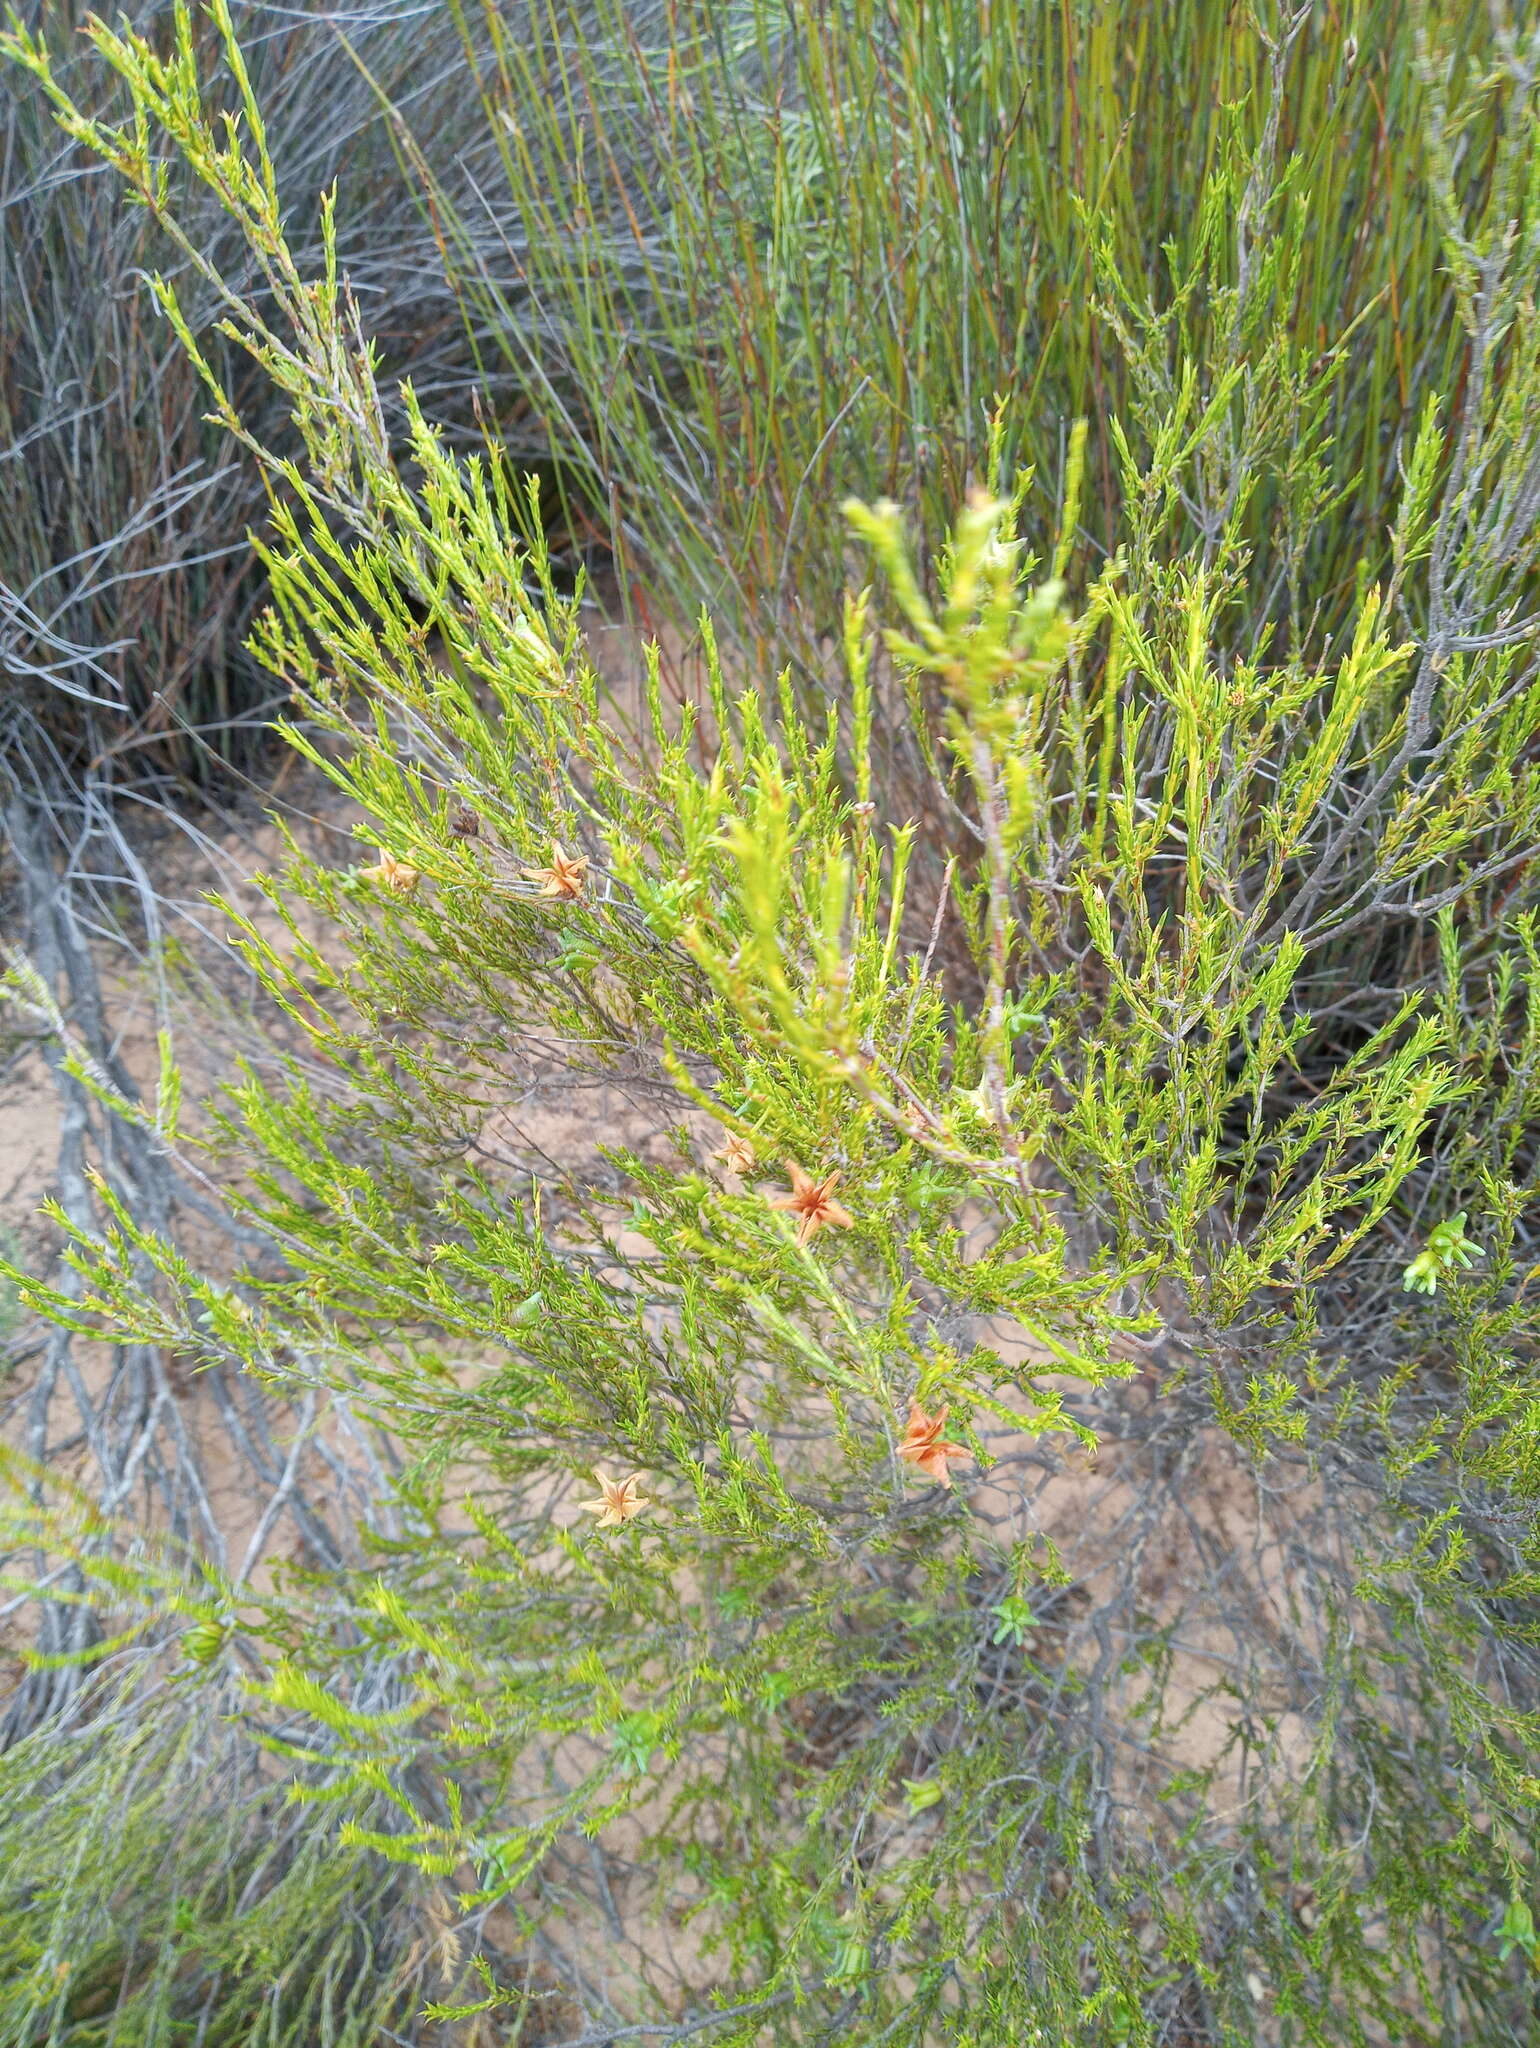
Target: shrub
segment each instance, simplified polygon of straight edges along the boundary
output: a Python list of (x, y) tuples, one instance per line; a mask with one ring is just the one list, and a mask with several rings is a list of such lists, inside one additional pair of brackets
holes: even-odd
[[(144, 209), (123, 206), (116, 184), (61, 134), (41, 91), (13, 67), (6, 102), (0, 289), (8, 308), (0, 367), (0, 651), (7, 697), (0, 737), (12, 774), (52, 795), (86, 774), (99, 786), (153, 787), (157, 771), (204, 772), (211, 758), (238, 759), (275, 706), (271, 684), (243, 647), (259, 589), (245, 532), (264, 504), (262, 480), (206, 421), (198, 374), (148, 304), (142, 274), (176, 260)], [(336, 182), (346, 195), (340, 252), (387, 361), (431, 389), (445, 419), (459, 409), (475, 357), (424, 210), (400, 176), (380, 92), (429, 132), (440, 131), (460, 91), (453, 25), (377, 10), (279, 10), (248, 0), (231, 17), (249, 48), (253, 77), (273, 111), (267, 141), (285, 189), (305, 196)], [(84, 11), (73, 4), (23, 7), (20, 22), (48, 39), (59, 77), (104, 116), (118, 107), (89, 53), (69, 52)], [(207, 254), (240, 274), (250, 266), (217, 200), (178, 164), (166, 163), (167, 191)], [(128, 16), (151, 39), (170, 33), (176, 11), (163, 0), (146, 0)], [(258, 378), (241, 378), (242, 398), (270, 435), (282, 429)], [(218, 48), (218, 34), (202, 11), (190, 16), (192, 47), (200, 58)], [(448, 191), (456, 190), (448, 144), (433, 159)], [(211, 336), (215, 361), (239, 378), (238, 357)]]
[[(20, 1316), (11, 1279), (5, 1287), (5, 1632), (0, 1647), (9, 1687), (0, 1725), (0, 2041), (26, 2048), (49, 2042), (367, 2043), (442, 2039), (419, 2019), (426, 2000), (476, 1986), (472, 1946), (503, 1962), (496, 1926), (458, 1912), (441, 1884), (338, 1841), (336, 1808), (294, 1803), (287, 1780), (326, 1782), (325, 1742), (292, 1714), (268, 1718), (254, 1741), (227, 1606), (298, 1563), (335, 1574), (357, 1556), (357, 1526), (394, 1530), (376, 1442), (312, 1389), (273, 1393), (223, 1367), (191, 1380), (174, 1346), (81, 1344), (69, 1328)], [(79, 879), (58, 873), (52, 833), (28, 807), (5, 816), (22, 899), (0, 993), (47, 1068), (29, 1109), (57, 1108), (59, 1202), (75, 1230), (99, 1231), (108, 1201), (126, 1202), (212, 1272), (230, 1270), (228, 1219), (176, 1170), (123, 1065), (119, 1010), (105, 991)], [(6, 1234), (7, 1259), (77, 1290), (81, 1276), (51, 1262), (46, 1231)], [(391, 1662), (359, 1659), (351, 1681), (380, 1706), (401, 1698)], [(151, 1598), (119, 1628), (103, 1613), (128, 1585)], [(348, 1809), (375, 1830), (390, 1829), (391, 1810), (368, 1796)]]
[[(283, 1779), (241, 1723), (241, 1687), (229, 1669), (209, 1675), (189, 1666), (155, 1679), (155, 1657), (116, 1658), (68, 1711), (44, 1723), (0, 1756), (0, 1823), (8, 1846), (0, 1893), (0, 2038), (9, 2043), (159, 2042), (197, 2038), (219, 2044), (337, 2042), (369, 2048), (383, 2039), (423, 2039), (417, 2017), (430, 1996), (473, 1974), (463, 1962), (441, 1886), (365, 1852), (338, 1849), (334, 1811), (285, 1799)], [(389, 1673), (379, 1671), (378, 1697), (389, 1697)]]
[[(609, 506), (608, 536), (642, 613), (691, 633), (701, 605), (757, 673), (790, 665), (804, 709), (837, 683), (842, 591), (861, 570), (837, 510), (843, 496), (893, 497), (911, 512), (921, 576), (970, 480), (1004, 495), (1023, 460), (1035, 465), (1033, 517), (1051, 520), (1074, 418), (1089, 420), (1081, 541), (1093, 562), (1116, 553), (1139, 594), (1203, 566), (1217, 662), (1322, 662), (1349, 650), (1367, 589), (1381, 587), (1392, 632), (1419, 650), (1402, 682), (1417, 710), (1390, 758), (1361, 774), (1286, 915), (1321, 927), (1328, 895), (1350, 906), (1338, 946), (1312, 951), (1308, 1003), (1332, 1030), (1299, 1056), (1314, 1077), (1428, 979), (1434, 890), (1389, 892), (1369, 857), (1398, 836), (1381, 807), (1424, 743), (1456, 747), (1461, 683), (1434, 680), (1476, 644), (1531, 645), (1540, 511), (1533, 432), (1534, 88), (1527, 42), (1501, 9), (1188, 6), (1157, 34), (1139, 7), (1049, 3), (1001, 11), (948, 0), (634, 8), (536, 10), (518, 37), (489, 0), (484, 55), (468, 54), (501, 157), (508, 204), (468, 216), (436, 194), (459, 287), (503, 348), (580, 506)], [(915, 861), (940, 866), (963, 828), (930, 784), (921, 726), (879, 720), (874, 773), (893, 804), (925, 826)], [(1472, 846), (1468, 869), (1494, 885), (1465, 897), (1466, 946), (1474, 963), (1495, 941), (1476, 928), (1531, 901), (1523, 861), (1493, 871)], [(1135, 754), (1141, 801), (1159, 808), (1165, 756)], [(525, 252), (510, 277), (497, 238), (512, 232)]]
[[(242, 1363), (265, 1383), (343, 1388), (411, 1451), (401, 1537), (372, 1539), (373, 1566), (233, 1604), (230, 1644), (261, 1660), (251, 1711), (306, 1715), (328, 1733), (329, 1797), (385, 1802), (391, 1827), (352, 1816), (347, 1837), (516, 1911), (525, 1942), (561, 1959), (581, 2041), (629, 2027), (723, 2042), (1522, 2041), (1531, 2022), (1535, 1335), (1529, 1197), (1540, 1082), (1540, 959), (1531, 897), (1539, 685), (1498, 535), (1529, 501), (1520, 399), (1537, 388), (1518, 230), (1470, 243), (1504, 377), (1468, 396), (1454, 442), (1431, 410), (1406, 461), (1382, 583), (1357, 593), (1348, 629), (1234, 656), (1222, 628), (1248, 566), (1239, 529), (1177, 549), (1168, 533), (1213, 445), (1183, 400), (1122, 456), (1123, 561), (1089, 560), (1079, 535), (1085, 443), (1072, 441), (1056, 535), (1039, 560), (1022, 539), (1030, 480), (970, 500), (922, 580), (894, 505), (845, 506), (886, 588), (848, 601), (826, 724), (813, 723), (788, 680), (735, 690), (715, 659), (700, 706), (666, 707), (656, 661), (642, 739), (619, 735), (500, 450), (458, 457), (407, 392), (402, 459), (334, 275), (295, 266), (252, 131), (213, 129), (193, 78), (98, 30), (145, 120), (227, 193), (275, 309), (258, 325), (234, 285), (230, 316), (291, 409), (303, 459), (280, 462), (211, 364), (218, 414), (283, 487), (260, 552), (274, 598), (253, 643), (309, 721), (290, 738), (362, 805), (371, 855), (349, 874), (295, 857), (269, 891), (289, 939), (244, 926), (248, 958), (340, 1077), (335, 1091), (238, 1078), (221, 1127), (250, 1171), (242, 1217), (286, 1262), (231, 1287), (199, 1273), (120, 1198), (105, 1232), (72, 1231), (85, 1291), (25, 1290), (62, 1323)], [(872, 763), (879, 730), (910, 731), (957, 846), (938, 883)], [(565, 1102), (590, 1142), (558, 1165), (517, 1124), (542, 1091)], [(158, 207), (133, 134), (86, 121), (58, 94), (72, 130)], [(682, 2014), (657, 1959), (669, 1914), (695, 1925), (704, 1954)], [(406, 1712), (355, 1689), (365, 1653), (401, 1671)], [(622, 1861), (654, 1877), (639, 1933), (611, 1897)], [(495, 1981), (475, 2004), (541, 2027), (543, 2002)], [(1370, 938), (1427, 970), (1361, 989)], [(340, 962), (301, 935), (299, 907), (324, 911), (348, 940)], [(592, 1915), (554, 1859), (593, 1840)], [(164, 1143), (189, 1146), (169, 1090), (154, 1118)], [(625, 1101), (645, 1103), (655, 1142), (626, 1142)], [(174, 285), (160, 288), (185, 348), (200, 346)], [(1063, 1453), (1096, 1447), (1102, 1490)], [(1010, 472), (1004, 415), (985, 468)]]
[[(835, 508), (849, 491), (910, 505), (928, 558), (971, 481), (1004, 491), (1023, 461), (1037, 465), (1035, 516), (1050, 518), (1072, 420), (1091, 420), (1084, 513), (1093, 550), (1129, 544), (1127, 440), (1139, 477), (1185, 447), (1184, 490), (1137, 526), (1161, 557), (1222, 555), (1246, 594), (1223, 624), (1228, 645), (1320, 650), (1347, 639), (1363, 589), (1392, 575), (1388, 532), (1428, 397), (1484, 384), (1517, 397), (1524, 379), (1479, 307), (1509, 221), (1527, 214), (1529, 98), (1520, 30), (1465, 4), (1237, 8), (1204, 0), (1157, 26), (1141, 6), (1050, 0), (1004, 9), (970, 0), (729, 0), (505, 10), (485, 0), (483, 49), (468, 51), (507, 196), (468, 215), (440, 192), (448, 252), (463, 290), (527, 387), (550, 446), (586, 505), (608, 506), (610, 540), (653, 604), (690, 629), (701, 604), (772, 665), (820, 680), (853, 560)], [(1463, 251), (1449, 292), (1450, 232)]]

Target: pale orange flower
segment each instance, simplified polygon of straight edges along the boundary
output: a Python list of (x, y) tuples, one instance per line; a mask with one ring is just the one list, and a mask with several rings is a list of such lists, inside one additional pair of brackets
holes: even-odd
[(375, 882), (396, 893), (407, 893), (414, 889), (420, 879), (420, 871), (387, 851), (382, 851), (378, 864), (358, 870), (360, 879)]
[(821, 1227), (832, 1225), (842, 1228), (853, 1227), (854, 1217), (832, 1198), (832, 1192), (841, 1178), (840, 1171), (832, 1171), (816, 1182), (794, 1163), (787, 1162), (793, 1186), (792, 1193), (770, 1197), (770, 1207), (798, 1215), (797, 1244), (804, 1247)]
[(654, 1503), (640, 1491), (642, 1475), (636, 1472), (622, 1481), (611, 1480), (602, 1468), (594, 1468), (594, 1476), (602, 1491), (599, 1498), (577, 1504), (584, 1510), (598, 1515), (598, 1528), (619, 1527)]
[(712, 1159), (720, 1162), (729, 1170), (741, 1176), (745, 1176), (752, 1172), (757, 1162), (755, 1153), (749, 1142), (737, 1133), (729, 1133), (723, 1145), (711, 1154)]
[(905, 1436), (898, 1447), (898, 1456), (940, 1484), (951, 1486), (948, 1460), (970, 1458), (972, 1454), (965, 1446), (943, 1440), (941, 1433), (949, 1413), (949, 1406), (943, 1405), (934, 1416), (928, 1416), (917, 1401), (911, 1404)]
[(525, 868), (521, 871), (526, 879), (540, 883), (540, 896), (571, 899), (580, 896), (584, 887), (588, 863), (585, 857), (567, 855), (559, 842), (553, 841), (550, 866), (542, 868)]

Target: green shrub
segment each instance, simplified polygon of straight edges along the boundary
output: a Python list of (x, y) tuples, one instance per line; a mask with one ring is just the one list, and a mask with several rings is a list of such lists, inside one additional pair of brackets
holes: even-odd
[[(852, 560), (835, 508), (846, 492), (911, 505), (928, 555), (972, 481), (1003, 491), (1023, 461), (1039, 466), (1035, 516), (1051, 518), (1071, 421), (1091, 420), (1084, 518), (1093, 550), (1131, 544), (1124, 436), (1142, 473), (1161, 452), (1189, 446), (1183, 491), (1138, 525), (1160, 557), (1223, 557), (1246, 591), (1225, 625), (1227, 644), (1313, 652), (1346, 639), (1365, 585), (1391, 576), (1388, 531), (1427, 399), (1483, 380), (1518, 397), (1518, 361), (1478, 344), (1481, 256), (1527, 208), (1530, 109), (1519, 30), (1483, 8), (1389, 0), (1248, 9), (1200, 0), (1163, 19), (1126, 0), (1038, 0), (1008, 8), (975, 0), (693, 0), (653, 9), (625, 0), (508, 9), (483, 0), (484, 47), (466, 52), (500, 156), (504, 192), (470, 214), (438, 194), (460, 285), (526, 384), (548, 444), (653, 605), (689, 629), (703, 603), (758, 654), (821, 680)], [(1451, 297), (1449, 235), (1456, 219), (1465, 253)]]
[[(1384, 576), (1314, 630), (1232, 652), (1249, 570), (1244, 522), (1173, 539), (1228, 428), (1195, 389), (1122, 438), (1123, 559), (1087, 554), (1078, 505), (1095, 438), (1072, 437), (1055, 540), (1033, 556), (1004, 413), (984, 467), (1009, 488), (970, 499), (922, 582), (893, 505), (844, 507), (886, 590), (847, 602), (825, 724), (768, 674), (739, 689), (714, 659), (701, 705), (667, 706), (655, 661), (641, 739), (619, 734), (501, 450), (457, 457), (408, 393), (401, 459), (335, 275), (292, 264), (256, 123), (213, 129), (195, 79), (98, 30), (145, 120), (223, 193), (264, 271), (263, 316), (228, 288), (235, 328), (289, 405), (304, 454), (280, 462), (211, 366), (217, 412), (283, 488), (260, 551), (274, 599), (253, 644), (305, 714), (289, 737), (361, 804), (371, 853), (347, 874), (295, 857), (269, 889), (286, 941), (243, 923), (247, 957), (335, 1072), (331, 1089), (238, 1076), (221, 1127), (250, 1174), (242, 1214), (285, 1259), (283, 1276), (212, 1281), (118, 1200), (105, 1236), (75, 1230), (81, 1298), (17, 1279), (55, 1317), (360, 1402), (411, 1452), (401, 1537), (371, 1539), (374, 1567), (233, 1600), (232, 1641), (259, 1662), (251, 1713), (305, 1716), (327, 1735), (328, 1798), (384, 1802), (391, 1826), (351, 1814), (345, 1836), (512, 1911), (530, 1951), (560, 1956), (580, 2042), (626, 2029), (715, 2042), (1523, 2042), (1532, 2028), (1536, 1430), (1533, 1155), (1540, 1110), (1540, 957), (1532, 892), (1540, 686), (1503, 539), (1534, 510), (1525, 410), (1539, 387), (1519, 228), (1472, 231), (1477, 376), (1452, 429), (1429, 408), (1392, 504)], [(873, 757), (907, 733), (955, 846), (939, 877)], [(80, 120), (60, 94), (65, 121), (158, 207), (136, 136)], [(557, 1162), (517, 1122), (544, 1095), (588, 1140)], [(658, 1963), (671, 1919), (700, 1940), (692, 2009)], [(494, 1986), (473, 2003), (544, 2031), (544, 2001)], [(556, 1871), (585, 1836), (597, 1845), (592, 1901)], [(402, 1674), (385, 1712), (356, 1681), (371, 1655)], [(301, 906), (335, 920), (343, 958), (304, 938)], [(169, 1090), (152, 1118), (165, 1144), (191, 1146)], [(188, 352), (200, 347), (174, 286), (159, 288)], [(1493, 171), (1525, 207), (1517, 140)], [(1075, 1445), (1097, 1445), (1106, 1484), (1075, 1477)], [(628, 1142), (623, 1103), (642, 1104), (653, 1142)], [(623, 1858), (631, 1923), (603, 1905)]]
[[(286, 1798), (283, 1777), (241, 1724), (241, 1687), (231, 1671), (157, 1671), (155, 1659), (119, 1659), (84, 1693), (75, 1710), (47, 1722), (0, 1755), (0, 1824), (7, 1847), (0, 1888), (0, 2038), (10, 2044), (159, 2043), (200, 2038), (223, 2047), (327, 2041), (370, 2048), (384, 2039), (422, 2038), (415, 2019), (429, 1997), (462, 1979), (476, 1981), (448, 1927), (454, 1915), (437, 1884), (410, 1870), (385, 1870), (371, 1853), (339, 1849), (333, 1812)], [(390, 1673), (374, 1673), (381, 1699), (389, 1696)], [(367, 1803), (357, 1811), (388, 1825)]]
[[(0, 351), (0, 668), (6, 691), (0, 735), (10, 773), (52, 795), (84, 774), (99, 785), (154, 789), (157, 771), (204, 772), (212, 758), (241, 759), (275, 707), (271, 683), (243, 648), (259, 589), (245, 532), (264, 504), (262, 480), (206, 421), (198, 375), (145, 298), (142, 275), (175, 259), (142, 209), (124, 206), (115, 185), (59, 132), (43, 93), (13, 67), (5, 99), (0, 291), (7, 308)], [(247, 0), (233, 12), (273, 116), (268, 142), (284, 185), (310, 205), (316, 189), (337, 180), (348, 198), (341, 254), (387, 360), (460, 413), (476, 358), (424, 210), (400, 175), (378, 94), (441, 137), (458, 94), (458, 37), (451, 23), (366, 10), (335, 11), (284, 10)], [(32, 1), (18, 17), (54, 49), (58, 75), (98, 113), (122, 111), (88, 52), (74, 52), (85, 9)], [(168, 192), (207, 253), (239, 272), (247, 261), (218, 201), (177, 165), (167, 163)], [(172, 32), (176, 10), (164, 0), (143, 0), (128, 16), (153, 41)], [(271, 435), (283, 429), (256, 379), (243, 378), (242, 396)], [(191, 17), (193, 47), (203, 59), (218, 49), (218, 34), (201, 12)], [(449, 141), (432, 158), (448, 190), (456, 191)], [(237, 359), (210, 341), (226, 373), (239, 376)]]
[[(1431, 970), (1428, 918), (1442, 891), (1390, 887), (1370, 856), (1399, 840), (1385, 801), (1424, 746), (1459, 746), (1462, 652), (1509, 644), (1517, 717), (1540, 592), (1540, 494), (1534, 464), (1535, 95), (1523, 36), (1501, 11), (1438, 5), (1187, 6), (1157, 29), (1145, 8), (1085, 0), (1000, 9), (965, 0), (766, 4), (533, 8), (520, 32), (487, 0), (483, 55), (467, 52), (500, 154), (507, 201), (465, 217), (449, 192), (436, 193), (459, 286), (531, 395), (517, 449), (537, 425), (581, 515), (596, 506), (640, 615), (692, 632), (701, 605), (757, 673), (790, 665), (804, 709), (837, 683), (842, 593), (863, 571), (837, 510), (845, 495), (899, 500), (914, 519), (922, 574), (971, 482), (1006, 495), (1022, 461), (1035, 465), (1033, 518), (1052, 523), (1073, 419), (1089, 419), (1080, 541), (1091, 564), (1117, 552), (1140, 598), (1203, 567), (1216, 663), (1320, 662), (1348, 652), (1367, 589), (1381, 587), (1391, 633), (1418, 650), (1391, 697), (1417, 707), (1394, 752), (1348, 775), (1352, 791), (1269, 930), (1339, 923), (1339, 944), (1310, 954), (1307, 1002), (1332, 1032), (1300, 1053), (1310, 1074), (1375, 1029)], [(875, 774), (896, 808), (924, 823), (919, 862), (957, 850), (958, 820), (934, 794), (910, 719), (879, 720)], [(1504, 867), (1472, 843), (1460, 872), (1468, 956), (1492, 964), (1498, 920), (1532, 902), (1520, 841)], [(1161, 805), (1159, 725), (1135, 760), (1142, 803)], [(524, 252), (505, 288), (498, 233)], [(1486, 705), (1495, 670), (1468, 682)]]

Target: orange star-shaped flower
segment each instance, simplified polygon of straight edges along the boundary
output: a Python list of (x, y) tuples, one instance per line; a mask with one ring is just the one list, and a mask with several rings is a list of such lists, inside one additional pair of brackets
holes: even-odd
[(580, 896), (585, 885), (588, 863), (585, 857), (567, 855), (559, 842), (553, 841), (551, 863), (545, 868), (523, 868), (524, 878), (541, 884), (539, 894), (544, 897), (572, 899)]
[(577, 1504), (583, 1509), (597, 1515), (599, 1528), (620, 1526), (652, 1505), (652, 1500), (640, 1492), (642, 1475), (638, 1472), (621, 1481), (611, 1480), (602, 1468), (594, 1468), (594, 1476), (602, 1491), (599, 1498)]
[(797, 1165), (789, 1162), (788, 1166), (793, 1188), (790, 1194), (769, 1197), (771, 1208), (788, 1211), (798, 1215), (797, 1244), (803, 1247), (826, 1224), (848, 1229), (854, 1225), (854, 1217), (832, 1198), (832, 1191), (841, 1178), (840, 1171), (832, 1171), (816, 1182)]
[(420, 881), (420, 871), (387, 851), (382, 851), (379, 863), (358, 871), (360, 879), (375, 882), (396, 893), (409, 893)]
[(756, 1155), (748, 1141), (736, 1133), (730, 1133), (722, 1146), (711, 1154), (712, 1159), (720, 1162), (729, 1170), (743, 1177), (752, 1172), (756, 1164)]
[(950, 1410), (945, 1404), (933, 1416), (928, 1416), (916, 1401), (911, 1406), (905, 1435), (898, 1447), (898, 1456), (940, 1484), (951, 1486), (949, 1460), (966, 1460), (973, 1454), (964, 1446), (946, 1441), (940, 1436)]

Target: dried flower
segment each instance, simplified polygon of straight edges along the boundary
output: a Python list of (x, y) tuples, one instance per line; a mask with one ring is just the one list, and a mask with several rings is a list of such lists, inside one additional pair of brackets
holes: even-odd
[(792, 1194), (770, 1196), (770, 1207), (791, 1212), (798, 1216), (797, 1244), (804, 1247), (825, 1224), (850, 1229), (855, 1219), (839, 1204), (832, 1199), (832, 1192), (842, 1176), (838, 1170), (832, 1171), (816, 1182), (797, 1165), (789, 1162), (788, 1166), (793, 1188)]
[(545, 897), (572, 899), (581, 895), (585, 882), (588, 863), (583, 856), (567, 856), (559, 842), (553, 842), (550, 866), (542, 868), (526, 868), (522, 870), (525, 879), (542, 884), (539, 893)]
[(594, 1476), (601, 1489), (601, 1497), (578, 1504), (581, 1508), (598, 1516), (598, 1528), (618, 1527), (653, 1504), (640, 1490), (642, 1475), (636, 1472), (622, 1481), (611, 1480), (602, 1468), (594, 1468)]
[(712, 1159), (720, 1162), (731, 1172), (744, 1176), (752, 1172), (756, 1164), (756, 1155), (750, 1143), (737, 1133), (729, 1133), (723, 1145), (711, 1154)]
[(420, 871), (387, 851), (382, 851), (378, 864), (358, 870), (360, 879), (375, 882), (396, 893), (409, 893), (420, 881)]
[(898, 1458), (911, 1464), (938, 1483), (951, 1486), (948, 1460), (969, 1458), (972, 1454), (966, 1447), (943, 1440), (941, 1433), (949, 1413), (949, 1406), (943, 1405), (934, 1416), (928, 1416), (916, 1401), (911, 1406), (905, 1435), (898, 1447)]

